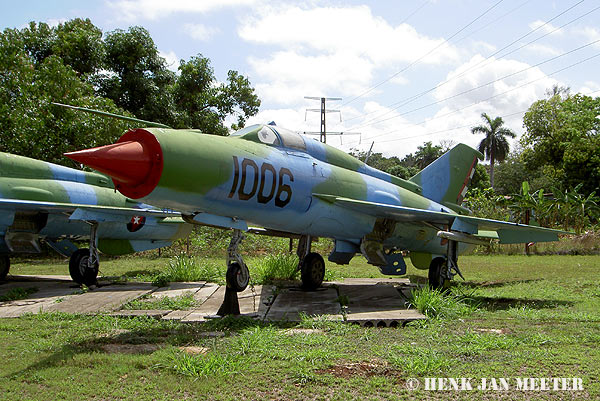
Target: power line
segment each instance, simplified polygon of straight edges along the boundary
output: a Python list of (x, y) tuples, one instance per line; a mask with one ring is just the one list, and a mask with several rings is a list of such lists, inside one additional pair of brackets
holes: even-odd
[[(448, 79), (429, 89), (412, 96), (399, 101), (387, 107), (396, 106), (391, 109), (378, 116), (371, 119), (364, 123), (352, 128), (375, 124), (381, 121), (377, 119), (389, 114), (395, 110), (408, 104), (441, 87), (461, 77), (477, 68), (478, 69), (482, 68), (523, 48), (553, 33), (599, 9), (600, 6), (593, 9), (552, 30), (541, 36), (505, 54), (494, 60), (483, 65), (482, 64), (509, 47), (540, 29), (549, 24), (557, 18), (561, 16), (583, 2), (582, 0), (563, 11), (528, 33), (523, 35), (466, 70)], [(348, 121), (375, 113), (375, 111), (350, 118)]]
[(443, 41), (425, 54), (420, 57), (412, 62), (401, 70), (395, 73), (386, 79), (371, 87), (357, 96), (351, 99), (347, 102), (342, 104), (343, 107), (372, 91), (397, 76), (429, 55), (448, 42), (458, 34), (466, 29), (489, 12), (504, 0), (500, 0), (497, 2), (473, 20), (464, 26), (448, 38)]
[[(437, 101), (410, 110), (384, 119), (373, 119), (352, 128), (353, 129), (363, 128), (403, 116), (438, 104), (474, 91), (524, 72), (560, 58), (590, 46), (600, 43), (600, 39), (594, 41), (564, 53), (518, 71), (509, 74), (473, 88), (469, 89)], [(391, 113), (395, 108), (385, 113), (387, 114)], [(382, 117), (384, 114), (379, 117)]]
[[(440, 119), (467, 109), (475, 105), (485, 102), (513, 91), (532, 84), (538, 81), (557, 74), (561, 72), (579, 65), (590, 60), (600, 56), (600, 53), (591, 56), (570, 65), (557, 70), (543, 77), (541, 77), (523, 84), (505, 91), (473, 103), (469, 105), (444, 114), (440, 115), (428, 120), (424, 120), (414, 125), (421, 125), (434, 120)], [(378, 137), (391, 134), (399, 131), (397, 130), (393, 130), (368, 138), (369, 140)], [(387, 140), (384, 142), (403, 140), (409, 138), (398, 138), (391, 140)], [(355, 142), (347, 144), (349, 145), (354, 144), (357, 142)], [(421, 134), (425, 136), (429, 134)]]

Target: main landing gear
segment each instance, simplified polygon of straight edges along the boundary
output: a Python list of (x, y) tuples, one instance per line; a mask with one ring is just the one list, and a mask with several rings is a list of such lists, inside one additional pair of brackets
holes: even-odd
[[(232, 236), (227, 252), (227, 260), (226, 287), (224, 300), (217, 313), (218, 316), (235, 315), (239, 315), (240, 313), (238, 297), (237, 293), (245, 290), (249, 283), (249, 272), (248, 268), (239, 252), (238, 248), (244, 236), (240, 230), (234, 229)], [(315, 290), (321, 285), (324, 279), (325, 271), (325, 262), (319, 253), (311, 252), (311, 242), (312, 240), (310, 236), (302, 236), (299, 241), (297, 253), (300, 261), (298, 268), (301, 272), (302, 288), (308, 290)]]
[(446, 258), (442, 257), (437, 257), (432, 260), (429, 267), (428, 280), (429, 278), (429, 286), (434, 289), (446, 290), (450, 286), (450, 282), (457, 273), (464, 281), (464, 278), (458, 267), (457, 260), (457, 242), (450, 240), (448, 242), (447, 254)]
[(302, 288), (308, 290), (314, 290), (321, 286), (324, 279), (325, 271), (325, 262), (321, 255), (311, 251), (311, 246), (312, 240), (311, 236), (305, 235), (300, 237), (297, 253), (299, 260), (299, 269), (301, 272)]
[(69, 272), (71, 277), (76, 283), (88, 286), (95, 285), (97, 284), (97, 277), (99, 269), (99, 259), (97, 247), (97, 236), (98, 222), (92, 222), (91, 227), (89, 248), (83, 248), (76, 251), (71, 255), (69, 263)]
[(10, 267), (10, 259), (8, 255), (0, 255), (0, 281), (5, 281), (6, 278), (8, 274)]

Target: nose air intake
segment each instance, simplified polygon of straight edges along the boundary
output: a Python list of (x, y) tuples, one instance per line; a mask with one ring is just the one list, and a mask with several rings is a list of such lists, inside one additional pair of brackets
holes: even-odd
[(155, 136), (146, 130), (138, 129), (126, 133), (114, 144), (74, 152), (66, 153), (65, 156), (110, 176), (117, 189), (126, 196), (136, 199), (149, 195), (159, 182), (162, 173), (163, 165), (162, 150)]

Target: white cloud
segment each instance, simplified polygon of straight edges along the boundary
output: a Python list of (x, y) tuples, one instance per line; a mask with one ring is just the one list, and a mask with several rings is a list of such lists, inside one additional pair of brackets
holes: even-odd
[(183, 27), (184, 32), (188, 34), (192, 38), (199, 41), (207, 41), (217, 33), (220, 31), (217, 28), (209, 27), (203, 24), (196, 24), (186, 23)]
[[(261, 16), (247, 19), (238, 30), (240, 37), (248, 41), (265, 44), (279, 45), (287, 48), (292, 47), (297, 50), (302, 49), (310, 49), (331, 54), (342, 53), (353, 54), (366, 58), (379, 65), (414, 61), (442, 43), (444, 39), (434, 39), (420, 34), (411, 26), (407, 24), (392, 26), (383, 18), (373, 15), (366, 5), (356, 7), (328, 7), (309, 9), (302, 9), (298, 7), (290, 7), (280, 10), (266, 9)], [(451, 46), (442, 45), (439, 49), (424, 58), (421, 62), (431, 64), (447, 63), (458, 60), (458, 52)]]
[(170, 51), (168, 52), (160, 51), (159, 52), (160, 57), (162, 57), (166, 60), (167, 68), (172, 71), (177, 72), (180, 64), (180, 60), (175, 53), (176, 52)]
[(556, 56), (562, 54), (562, 52), (557, 49), (553, 47), (535, 43), (528, 45), (525, 49), (531, 53), (541, 56), (552, 56), (550, 57)]
[(155, 20), (176, 13), (195, 13), (200, 14), (226, 7), (240, 6), (253, 4), (257, 0), (153, 0), (107, 0), (106, 5), (118, 13), (119, 18), (125, 20), (135, 20), (142, 19)]
[[(262, 81), (253, 80), (259, 96), (267, 102), (272, 101), (287, 105), (297, 103), (304, 95), (352, 97), (364, 92), (372, 85), (376, 72), (388, 76), (418, 59), (435, 47), (441, 47), (420, 62), (427, 64), (454, 63), (460, 55), (454, 47), (443, 45), (443, 40), (430, 38), (420, 34), (408, 24), (393, 26), (382, 18), (373, 15), (367, 6), (353, 7), (327, 7), (304, 9), (299, 7), (265, 8), (256, 16), (246, 18), (237, 31), (242, 40), (258, 44), (275, 46), (275, 52), (263, 58), (250, 57), (248, 61), (254, 71), (253, 75), (260, 77)], [(390, 80), (396, 84), (404, 85), (409, 82), (400, 75)], [(380, 92), (371, 90), (370, 96)]]
[(268, 59), (250, 57), (248, 61), (254, 70), (256, 75), (263, 77), (266, 83), (257, 83), (255, 86), (260, 97), (267, 101), (273, 101), (283, 104), (292, 104), (296, 103), (305, 96), (319, 96), (323, 95), (338, 96), (343, 96), (363, 90), (367, 87), (371, 79), (373, 65), (366, 60), (350, 54), (304, 56), (291, 51), (282, 51), (274, 54)]
[(540, 31), (544, 33), (552, 33), (552, 35), (560, 35), (564, 34), (564, 30), (562, 29), (558, 29), (551, 24), (545, 22), (541, 20), (537, 20), (529, 24), (530, 29), (534, 30), (540, 28)]
[[(596, 28), (590, 27), (584, 27), (582, 28), (578, 28), (573, 32), (577, 34), (585, 37), (588, 41), (588, 43), (591, 42), (595, 41), (600, 40), (600, 30)], [(596, 43), (593, 47), (600, 47), (600, 43)]]
[[(492, 112), (499, 115), (526, 109), (535, 101), (544, 97), (545, 90), (557, 82), (548, 77), (538, 67), (530, 68), (528, 64), (514, 60), (497, 59), (479, 68), (469, 69), (482, 61), (484, 57), (477, 55), (469, 61), (447, 75), (448, 83), (435, 89), (434, 96), (440, 101), (460, 93), (467, 92), (446, 102), (446, 107), (455, 110), (469, 106), (474, 103), (485, 101), (492, 108)], [(528, 69), (519, 73), (517, 72)]]
[(600, 96), (599, 91), (600, 93), (600, 82), (590, 81), (586, 81), (583, 85), (578, 91), (577, 89), (577, 93), (581, 93), (585, 95), (589, 95), (592, 94), (592, 96), (596, 97)]

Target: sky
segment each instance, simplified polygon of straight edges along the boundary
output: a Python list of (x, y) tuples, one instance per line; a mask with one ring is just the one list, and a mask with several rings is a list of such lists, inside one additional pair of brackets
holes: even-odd
[(533, 102), (547, 97), (547, 91), (555, 85), (570, 87), (572, 93), (600, 96), (600, 0), (401, 0), (357, 1), (179, 0), (14, 1), (0, 0), (3, 11), (0, 15), (0, 28), (23, 28), (30, 20), (54, 25), (76, 17), (88, 18), (105, 33), (138, 25), (147, 29), (172, 70), (176, 71), (180, 61), (199, 54), (209, 57), (217, 79), (226, 80), (228, 70), (235, 70), (249, 78), (262, 102), (259, 113), (247, 123), (264, 123), (275, 121), (277, 125), (301, 132), (320, 130), (320, 114), (306, 109), (318, 109), (321, 102), (304, 97), (331, 97), (343, 100), (327, 100), (327, 131), (346, 134), (328, 136), (327, 142), (343, 150), (359, 149), (365, 151), (373, 144), (373, 151), (400, 157), (413, 152), (426, 141), (447, 146), (461, 141), (475, 148), (483, 136), (471, 135), (470, 128), (482, 123), (481, 114), (503, 117), (506, 126), (520, 136), (523, 132), (523, 115)]

